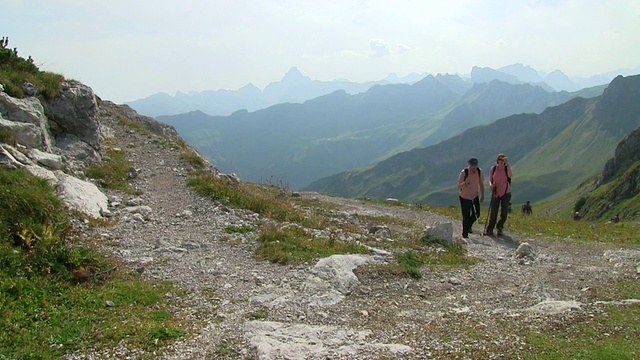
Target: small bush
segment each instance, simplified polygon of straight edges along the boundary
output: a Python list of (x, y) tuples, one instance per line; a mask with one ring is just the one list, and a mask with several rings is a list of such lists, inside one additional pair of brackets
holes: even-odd
[(410, 249), (409, 251), (397, 253), (395, 255), (396, 260), (401, 269), (407, 274), (413, 278), (418, 279), (422, 278), (422, 274), (419, 269), (426, 263), (424, 257)]

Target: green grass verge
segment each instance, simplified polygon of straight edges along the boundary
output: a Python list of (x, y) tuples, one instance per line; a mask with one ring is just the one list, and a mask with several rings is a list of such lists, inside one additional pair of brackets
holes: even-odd
[[(624, 221), (614, 224), (608, 224), (603, 221), (593, 221), (585, 220), (575, 221), (568, 217), (543, 216), (535, 213), (536, 209), (534, 205), (534, 216), (525, 216), (519, 213), (519, 209), (514, 208), (505, 225), (505, 230), (532, 236), (542, 236), (546, 238), (558, 238), (582, 241), (592, 241), (625, 244), (640, 244), (640, 239), (637, 235), (640, 231), (640, 224), (632, 221)], [(425, 207), (425, 209), (461, 220), (460, 208), (451, 206), (449, 207)], [(480, 224), (485, 224), (488, 203), (482, 210)]]
[(141, 195), (140, 191), (133, 188), (130, 182), (129, 173), (132, 166), (127, 154), (123, 149), (111, 147), (106, 147), (106, 155), (100, 163), (91, 165), (85, 169), (85, 175), (90, 178), (102, 180), (107, 188), (118, 190), (131, 195)]
[(422, 274), (420, 268), (424, 266), (435, 267), (469, 267), (483, 260), (481, 259), (467, 256), (467, 249), (460, 243), (450, 247), (443, 247), (435, 246), (420, 250), (413, 249), (403, 252), (398, 252), (394, 254), (397, 264), (391, 264), (387, 266), (391, 272), (403, 273), (416, 279), (422, 278)]
[(231, 206), (252, 211), (277, 221), (288, 222), (293, 222), (311, 225), (309, 220), (302, 213), (298, 211), (285, 199), (278, 198), (275, 192), (276, 188), (270, 191), (263, 186), (256, 186), (251, 184), (243, 183), (236, 185), (229, 184), (228, 180), (215, 177), (213, 174), (204, 172), (196, 172), (188, 179), (187, 184), (197, 193)]
[[(597, 311), (593, 316), (583, 316), (570, 324), (561, 328), (551, 328), (527, 334), (528, 350), (515, 353), (521, 358), (526, 359), (636, 359), (640, 358), (640, 304), (619, 306), (615, 305), (601, 305), (601, 311)], [(592, 289), (595, 295), (594, 300), (600, 300), (607, 301), (640, 298), (640, 285), (637, 280), (627, 279), (600, 288)]]
[[(144, 283), (136, 276), (117, 270), (114, 262), (77, 239), (72, 245), (68, 215), (65, 208), (45, 180), (35, 178), (25, 171), (0, 169), (0, 280), (0, 330), (0, 359), (43, 359), (60, 358), (65, 354), (99, 348), (116, 348), (119, 344), (153, 353), (185, 333), (171, 311), (171, 306), (162, 295), (168, 292), (177, 292), (170, 283)], [(115, 307), (105, 306), (107, 300), (113, 302)]]
[(293, 227), (281, 229), (262, 229), (258, 240), (260, 244), (255, 251), (255, 258), (262, 260), (266, 260), (280, 264), (296, 264), (308, 262), (320, 258), (326, 257), (337, 254), (345, 254), (368, 253), (368, 251), (361, 245), (354, 243), (343, 243), (327, 238), (314, 238), (309, 235), (302, 229)]
[(224, 231), (225, 233), (230, 234), (236, 233), (243, 234), (253, 232), (256, 230), (251, 226), (245, 225), (247, 226), (227, 226)]
[(193, 151), (185, 150), (183, 150), (180, 155), (180, 158), (185, 161), (195, 169), (198, 170), (202, 170), (206, 168), (207, 164), (203, 158), (199, 155)]

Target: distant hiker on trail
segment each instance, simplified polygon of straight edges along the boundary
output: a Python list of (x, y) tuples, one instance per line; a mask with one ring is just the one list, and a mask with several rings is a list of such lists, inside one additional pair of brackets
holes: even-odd
[(496, 225), (498, 210), (500, 207), (500, 218), (497, 224), (498, 237), (503, 235), (503, 228), (508, 216), (509, 206), (511, 198), (511, 182), (512, 172), (511, 168), (508, 164), (508, 159), (505, 154), (498, 155), (496, 165), (492, 166), (490, 170), (489, 184), (492, 192), (492, 196), (490, 206), (490, 213), (487, 225), (484, 234), (488, 236), (493, 236), (493, 230)]
[(620, 222), (620, 219), (618, 214), (615, 215), (615, 216), (611, 218), (610, 222), (612, 223), (616, 223)]
[(526, 203), (522, 205), (522, 209), (521, 211), (523, 215), (532, 215), (532, 208), (530, 204), (530, 201), (526, 201)]
[(457, 185), (459, 190), (459, 197), (463, 220), (462, 238), (468, 238), (468, 234), (472, 232), (473, 223), (479, 218), (480, 212), (480, 203), (484, 201), (484, 179), (481, 170), (478, 166), (478, 160), (475, 158), (470, 158), (467, 163), (469, 165), (460, 172)]

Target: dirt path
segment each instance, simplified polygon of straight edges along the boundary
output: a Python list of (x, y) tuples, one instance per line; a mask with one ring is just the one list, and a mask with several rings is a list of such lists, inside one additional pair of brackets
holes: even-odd
[[(256, 234), (229, 234), (224, 231), (229, 226), (257, 226), (258, 215), (220, 205), (191, 193), (185, 184), (188, 168), (177, 150), (172, 150), (156, 138), (130, 130), (113, 119), (104, 118), (105, 125), (113, 132), (112, 145), (126, 149), (139, 173), (134, 184), (144, 193), (137, 198), (111, 193), (122, 204), (149, 206), (144, 222), (128, 213), (124, 205), (118, 209), (120, 220), (115, 227), (98, 230), (108, 248), (147, 278), (172, 281), (188, 291), (180, 299), (179, 317), (196, 321), (195, 334), (171, 346), (164, 359), (285, 358), (348, 359), (403, 358), (407, 359), (444, 358), (457, 353), (463, 358), (505, 356), (509, 350), (528, 346), (516, 334), (573, 319), (596, 310), (591, 306), (590, 289), (624, 276), (634, 276), (636, 265), (610, 261), (602, 255), (610, 246), (592, 244), (588, 245), (511, 235), (507, 240), (480, 236), (481, 229), (476, 227), (466, 246), (469, 255), (483, 260), (468, 268), (423, 267), (423, 278), (418, 280), (382, 271), (378, 265), (394, 261), (392, 256), (382, 254), (375, 257), (377, 264), (360, 266), (355, 271), (359, 284), (336, 296), (330, 280), (320, 279), (313, 265), (280, 266), (253, 259), (252, 253), (256, 246)], [(421, 226), (443, 221), (453, 221), (455, 234), (461, 233), (458, 222), (436, 214), (393, 206), (375, 205), (357, 200), (304, 193), (302, 197), (337, 207), (331, 216), (341, 221), (352, 220), (364, 227), (362, 218), (383, 220), (389, 218)], [(566, 301), (547, 305), (575, 307), (574, 311), (560, 311), (555, 315), (542, 315), (529, 308), (548, 300)], [(525, 241), (532, 245), (536, 258), (525, 260), (514, 258), (516, 246)], [(310, 298), (325, 299), (331, 295), (337, 302), (322, 306), (310, 302)]]

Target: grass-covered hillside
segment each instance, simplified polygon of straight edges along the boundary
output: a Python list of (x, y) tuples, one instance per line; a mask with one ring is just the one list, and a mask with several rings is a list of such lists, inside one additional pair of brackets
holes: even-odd
[(616, 145), (626, 134), (640, 125), (640, 107), (637, 95), (640, 88), (640, 76), (615, 78), (602, 95), (593, 99), (576, 98), (564, 104), (546, 109), (542, 114), (522, 114), (501, 119), (491, 124), (470, 129), (460, 135), (436, 145), (399, 154), (366, 169), (343, 173), (316, 182), (307, 189), (343, 196), (383, 198), (390, 197), (439, 205), (445, 205), (457, 202), (454, 186), (458, 173), (465, 165), (468, 158), (477, 157), (486, 172), (494, 162), (497, 155), (502, 152), (507, 154), (514, 171), (514, 203), (521, 203), (527, 200), (538, 201), (569, 191), (589, 177), (601, 171), (606, 161), (613, 155)]
[(33, 85), (37, 88), (39, 94), (47, 98), (52, 98), (60, 93), (60, 85), (64, 79), (63, 75), (41, 71), (30, 56), (26, 59), (18, 55), (17, 48), (10, 48), (8, 38), (3, 37), (0, 43), (0, 83), (4, 87), (4, 91), (9, 95), (14, 97), (21, 98), (25, 96), (25, 84), (29, 83)]

